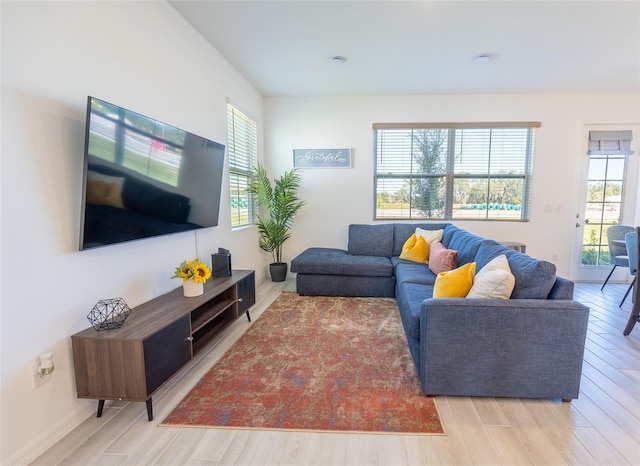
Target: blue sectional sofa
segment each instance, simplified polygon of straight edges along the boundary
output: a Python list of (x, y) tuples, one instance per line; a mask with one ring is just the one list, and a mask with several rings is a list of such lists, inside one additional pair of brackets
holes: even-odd
[[(425, 395), (481, 396), (562, 399), (567, 401), (578, 397), (589, 311), (587, 307), (573, 300), (573, 282), (556, 275), (555, 265), (508, 248), (495, 241), (483, 238), (448, 223), (436, 224), (395, 223), (371, 225), (349, 225), (348, 250), (325, 248), (309, 248), (291, 262), (291, 271), (296, 273), (297, 293), (305, 295), (396, 297), (408, 343)], [(441, 242), (446, 248), (457, 251), (458, 266), (475, 262), (477, 271), (499, 255), (505, 254), (516, 284), (509, 299), (483, 298), (432, 298), (436, 277), (427, 264), (399, 259), (404, 244), (418, 227), (427, 230), (443, 230)]]

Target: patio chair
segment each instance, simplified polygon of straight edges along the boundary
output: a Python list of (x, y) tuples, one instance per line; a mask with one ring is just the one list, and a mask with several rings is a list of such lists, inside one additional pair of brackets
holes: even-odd
[(607, 236), (610, 259), (610, 263), (614, 265), (603, 284), (601, 290), (604, 288), (617, 266), (625, 267), (629, 267), (629, 260), (626, 249), (625, 238), (626, 233), (635, 231), (634, 227), (622, 225), (613, 225), (608, 227), (607, 232)]
[[(640, 287), (636, 286), (634, 289), (634, 301), (629, 319), (623, 333), (625, 336), (629, 335), (634, 327), (636, 322), (640, 322)], [(640, 227), (637, 227), (635, 234), (635, 247), (628, 243), (630, 251), (634, 251), (630, 254), (635, 254), (635, 260), (633, 263), (636, 270), (636, 277), (638, 268), (640, 268), (640, 263), (638, 251), (640, 248)], [(633, 235), (629, 235), (629, 240), (631, 241)]]
[(625, 294), (619, 306), (621, 307), (636, 282), (638, 265), (638, 234), (636, 231), (632, 231), (625, 234), (625, 241), (627, 253), (628, 257), (629, 269), (630, 274), (634, 277)]

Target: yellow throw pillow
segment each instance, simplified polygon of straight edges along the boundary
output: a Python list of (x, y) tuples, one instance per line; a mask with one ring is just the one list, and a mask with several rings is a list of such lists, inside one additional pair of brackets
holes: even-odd
[(423, 238), (413, 234), (405, 243), (399, 258), (416, 262), (424, 263), (428, 263), (429, 251), (429, 246)]
[(109, 183), (106, 188), (105, 198), (104, 199), (104, 203), (111, 206), (121, 208), (126, 208), (123, 204), (121, 192), (121, 188), (115, 183)]
[(122, 201), (120, 187), (115, 183), (106, 183), (103, 181), (93, 181), (88, 183), (86, 193), (86, 202), (90, 204), (107, 205), (119, 208), (125, 208)]
[(86, 202), (90, 204), (102, 204), (104, 199), (106, 195), (106, 184), (101, 181), (95, 181), (87, 184), (86, 193)]
[(436, 277), (433, 294), (433, 298), (465, 298), (472, 287), (477, 263), (473, 262), (464, 265), (453, 270), (439, 273)]

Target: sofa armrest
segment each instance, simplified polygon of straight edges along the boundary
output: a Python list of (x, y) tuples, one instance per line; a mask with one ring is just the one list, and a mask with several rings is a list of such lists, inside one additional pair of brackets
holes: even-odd
[(556, 300), (573, 300), (574, 283), (567, 279), (560, 276), (556, 276), (556, 280), (549, 294), (547, 299)]
[(427, 394), (537, 398), (555, 398), (570, 399), (578, 397), (589, 311), (588, 307), (571, 300), (534, 300), (530, 299), (508, 300), (484, 299), (428, 299), (423, 302), (420, 319), (420, 372), (423, 391)]

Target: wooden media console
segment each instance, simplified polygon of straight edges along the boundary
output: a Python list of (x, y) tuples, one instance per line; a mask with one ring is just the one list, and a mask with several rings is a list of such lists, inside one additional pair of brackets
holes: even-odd
[(203, 295), (195, 297), (184, 297), (182, 287), (135, 307), (120, 329), (97, 331), (91, 327), (72, 336), (72, 342), (76, 384), (78, 398), (99, 399), (97, 416), (101, 417), (105, 400), (146, 401), (149, 422), (153, 419), (152, 396), (157, 389), (212, 341), (228, 326), (244, 313), (250, 321), (249, 309), (255, 302), (255, 272), (248, 270), (235, 270), (230, 277), (216, 277), (205, 283)]

